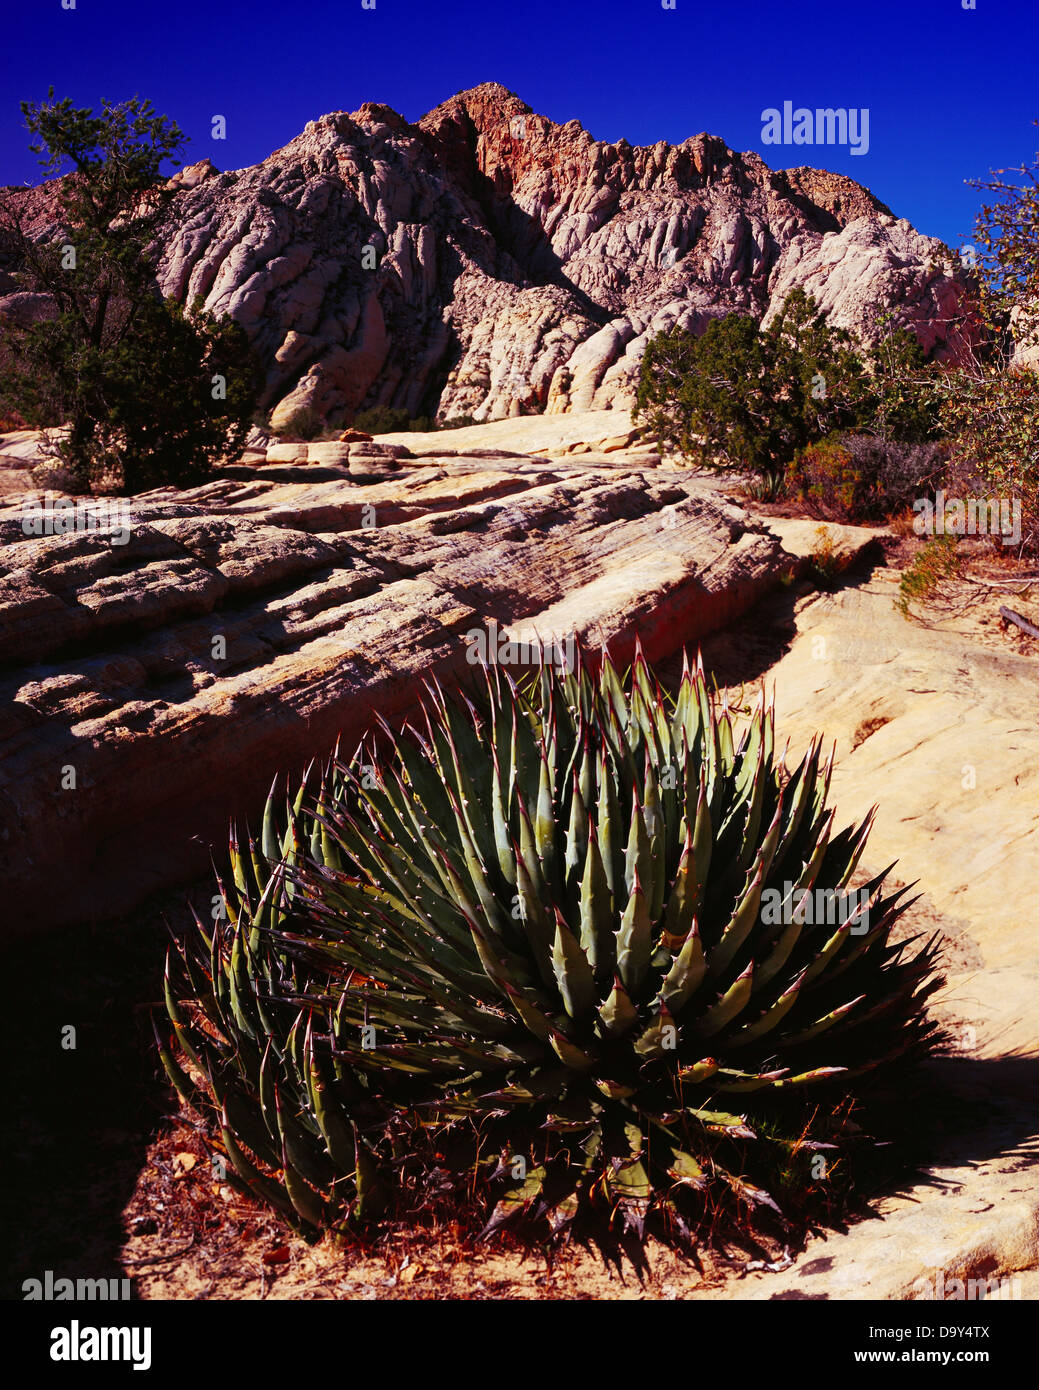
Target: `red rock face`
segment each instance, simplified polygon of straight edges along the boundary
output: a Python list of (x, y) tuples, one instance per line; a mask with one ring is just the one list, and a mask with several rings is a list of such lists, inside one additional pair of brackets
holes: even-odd
[[(181, 298), (201, 294), (213, 311), (230, 313), (247, 329), (267, 366), (266, 400), (277, 425), (303, 406), (347, 424), (358, 408), (383, 403), (420, 413), (490, 417), (630, 405), (645, 341), (676, 323), (695, 332), (717, 315), (735, 311), (765, 316), (799, 284), (813, 292), (835, 323), (870, 341), (880, 313), (891, 310), (939, 358), (959, 361), (976, 335), (959, 266), (936, 271), (930, 263), (944, 254), (940, 243), (916, 233), (850, 178), (809, 168), (773, 173), (755, 153), (737, 154), (706, 133), (674, 146), (599, 143), (574, 120), (556, 125), (497, 84), (485, 84), (445, 101), (413, 127), (388, 107), (367, 103), (357, 112), (327, 114), (256, 167), (218, 175), (207, 159), (183, 171), (161, 244), (160, 281), (165, 292)], [(52, 232), (46, 186), (24, 194), (35, 228)]]

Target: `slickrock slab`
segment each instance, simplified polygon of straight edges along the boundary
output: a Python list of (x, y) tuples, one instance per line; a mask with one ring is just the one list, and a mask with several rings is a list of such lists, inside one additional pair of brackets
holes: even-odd
[[(864, 585), (803, 599), (784, 618), (778, 594), (748, 623), (712, 638), (704, 652), (721, 682), (755, 678), (767, 664), (767, 685), (776, 689), (777, 730), (798, 750), (816, 730), (838, 741), (831, 795), (841, 823), (853, 822), (880, 803), (868, 853), (876, 869), (898, 860), (896, 873), (923, 893), (952, 930), (946, 988), (937, 1004), (957, 1039), (958, 1055), (926, 1064), (922, 1091), (940, 1119), (920, 1109), (921, 1134), (930, 1136), (937, 1161), (906, 1194), (883, 1200), (876, 1219), (810, 1242), (807, 1251), (786, 1272), (753, 1274), (732, 1287), (725, 1296), (768, 1299), (935, 1298), (957, 1298), (989, 1296), (1026, 1297), (1013, 1282), (1017, 1272), (1039, 1267), (1039, 947), (1035, 926), (1035, 886), (1039, 879), (1039, 728), (1035, 719), (1039, 658), (984, 645), (969, 617), (919, 624), (905, 621), (895, 608), (899, 573), (877, 568)], [(787, 650), (772, 664), (760, 648), (791, 624)], [(783, 542), (795, 550), (797, 522)]]
[(467, 638), (493, 618), (505, 631), (610, 643), (620, 659), (629, 655), (637, 629), (654, 657), (695, 641), (751, 604), (794, 564), (775, 538), (732, 505), (698, 492), (689, 480), (613, 468), (559, 476), (539, 464), (452, 472), (454, 459), (360, 487), (336, 469), (294, 468), (240, 468), (191, 493), (154, 492), (133, 500), (125, 545), (103, 531), (26, 538), (17, 501), (0, 507), (0, 866), (5, 885), (5, 933), (127, 910), (151, 890), (206, 871), (209, 844), (224, 842), (229, 816), (256, 815), (275, 772), (298, 770), (341, 737), (350, 752), (376, 710), (390, 719), (413, 706), (425, 676), (452, 678), (469, 671)]
[(437, 454), (444, 448), (454, 451), (498, 448), (505, 451), (562, 454), (581, 444), (600, 443), (608, 439), (633, 432), (630, 411), (624, 407), (509, 418), (446, 430), (423, 432), (403, 432), (380, 435), (379, 442), (406, 446), (414, 455)]
[(0, 434), (0, 469), (25, 470), (42, 461), (43, 457), (40, 447), (40, 433), (34, 430), (16, 430)]

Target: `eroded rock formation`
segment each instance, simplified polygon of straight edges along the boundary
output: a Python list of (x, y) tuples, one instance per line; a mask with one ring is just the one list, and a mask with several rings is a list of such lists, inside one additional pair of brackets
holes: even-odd
[[(248, 330), (267, 367), (266, 398), (277, 425), (305, 406), (340, 424), (362, 406), (385, 402), (418, 413), (486, 419), (537, 411), (559, 412), (629, 406), (646, 337), (675, 323), (699, 332), (713, 315), (736, 311), (764, 314), (799, 284), (820, 298), (835, 323), (871, 340), (881, 311), (915, 330), (929, 353), (958, 360), (974, 334), (962, 272), (950, 267), (939, 242), (922, 236), (851, 179), (810, 168), (774, 173), (755, 153), (737, 154), (712, 135), (642, 147), (596, 141), (575, 119), (561, 125), (537, 114), (507, 89), (489, 82), (452, 98), (412, 125), (385, 106), (367, 103), (354, 113), (333, 113), (313, 122), (294, 140), (254, 167), (220, 174), (207, 159), (180, 171), (159, 264), (162, 288), (181, 299), (201, 295), (210, 309), (232, 315)], [(43, 236), (56, 231), (45, 188), (21, 192), (29, 222)], [(0, 287), (0, 313), (38, 313), (9, 277)]]

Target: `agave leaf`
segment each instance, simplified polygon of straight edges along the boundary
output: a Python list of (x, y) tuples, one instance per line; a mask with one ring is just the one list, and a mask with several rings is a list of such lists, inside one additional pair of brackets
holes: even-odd
[(201, 1100), (201, 1093), (171, 1054), (163, 1040), (157, 1025), (153, 1017), (152, 1023), (155, 1039), (161, 1062), (171, 1082), (184, 1102), (198, 1110)]
[(288, 1155), (295, 1169), (317, 1190), (327, 1190), (336, 1177), (335, 1171), (327, 1157), (321, 1152), (317, 1143), (295, 1116), (290, 1113), (283, 1101), (280, 1087), (276, 1083), (274, 1087), (277, 1122), (281, 1138), (282, 1156)]
[(707, 966), (700, 938), (698, 924), (694, 918), (679, 952), (672, 963), (664, 979), (659, 996), (660, 1002), (673, 1014), (678, 1014), (698, 990), (707, 974)]
[(805, 985), (810, 985), (817, 980), (850, 937), (852, 923), (850, 919), (839, 925), (835, 933), (831, 935), (818, 952), (811, 964), (806, 970), (804, 979)]
[(605, 653), (600, 670), (600, 693), (602, 698), (612, 710), (622, 731), (626, 726), (628, 717), (628, 707), (621, 681), (609, 655)]
[[(262, 1034), (255, 1011), (252, 987), (247, 959), (248, 949), (241, 923), (235, 923), (229, 975), (228, 979), (230, 1006), (239, 1029), (252, 1041), (257, 1041)], [(275, 883), (272, 878), (269, 888)]]
[(597, 993), (592, 968), (587, 958), (557, 908), (556, 913), (556, 927), (552, 957), (552, 962), (556, 980), (566, 1011), (573, 1018), (582, 1017), (594, 1008), (597, 1000)]
[[(776, 1089), (800, 1087), (829, 1081), (838, 1076), (847, 1076), (851, 1074), (847, 1068), (839, 1067), (821, 1067), (792, 1076), (776, 1080), (773, 1084)], [(860, 1071), (869, 1070), (872, 1064), (868, 1064), (864, 1067), (855, 1070)]]
[(234, 1135), (234, 1127), (225, 1109), (222, 1113), (221, 1132), (224, 1148), (235, 1170), (251, 1191), (281, 1212), (295, 1229), (302, 1231), (298, 1215), (282, 1186), (272, 1179), (267, 1177), (251, 1163), (236, 1141)]
[(318, 1229), (326, 1224), (328, 1217), (328, 1209), (322, 1199), (297, 1171), (288, 1157), (283, 1152), (283, 1181), (292, 1205), (305, 1225)]
[(213, 1067), (207, 1073), (210, 1089), (218, 1105), (227, 1114), (233, 1132), (261, 1159), (274, 1169), (280, 1164), (279, 1150), (274, 1145), (262, 1121), (256, 1101), (226, 1077), (219, 1067)]
[(616, 1037), (625, 1034), (634, 1026), (638, 1019), (638, 1014), (619, 976), (617, 976), (610, 994), (598, 1010), (602, 1027), (607, 1035)]
[(484, 919), (495, 936), (499, 937), (508, 929), (506, 920), (496, 896), (488, 880), (486, 871), (478, 850), (472, 839), (468, 825), (458, 811), (457, 804), (452, 802), (458, 818), (456, 826), (469, 879), (476, 891)]
[(576, 1193), (572, 1192), (567, 1194), (546, 1212), (546, 1218), (554, 1236), (559, 1236), (574, 1220), (578, 1214), (580, 1207), (580, 1202)]
[(636, 1087), (619, 1082), (609, 1078), (598, 1077), (595, 1083), (604, 1096), (611, 1100), (621, 1100), (626, 1099), (636, 1094)]
[(697, 1190), (705, 1190), (707, 1183), (707, 1177), (699, 1163), (688, 1153), (678, 1148), (672, 1148), (672, 1162), (667, 1171), (669, 1175), (677, 1182)]
[(723, 930), (720, 941), (707, 952), (707, 965), (708, 977), (713, 979), (723, 975), (746, 940), (758, 920), (762, 888), (763, 868), (759, 857), (754, 874), (748, 883), (731, 918)]
[(546, 1176), (546, 1170), (540, 1165), (529, 1171), (524, 1179), (515, 1187), (507, 1192), (496, 1205), (490, 1219), (478, 1238), (483, 1239), (530, 1207), (541, 1195)]
[(750, 999), (753, 973), (752, 961), (715, 1003), (707, 1009), (693, 1025), (695, 1033), (701, 1037), (711, 1037), (718, 1033), (745, 1008)]
[(792, 850), (800, 847), (803, 838), (801, 833), (806, 811), (813, 803), (820, 743), (816, 736), (812, 741), (801, 762), (785, 787), (787, 808), (785, 823), (773, 862), (776, 868), (782, 867)]
[(683, 846), (672, 885), (667, 898), (661, 934), (662, 944), (672, 951), (679, 950), (695, 919), (702, 887), (697, 882), (693, 853), (693, 839), (691, 830), (687, 827)]
[(512, 1006), (523, 1025), (537, 1038), (549, 1043), (553, 1030), (551, 1018), (517, 988), (507, 982), (503, 982), (506, 993)]
[[(751, 785), (751, 794), (745, 823), (742, 830), (743, 844), (736, 867), (742, 872), (746, 872), (754, 857), (758, 844), (760, 827), (766, 787), (766, 777), (764, 759), (764, 749), (760, 741), (761, 731), (760, 726), (756, 720), (752, 726), (755, 730), (757, 749), (757, 761)], [(737, 795), (742, 795), (738, 789)]]
[(637, 994), (646, 975), (651, 955), (651, 926), (647, 902), (641, 887), (639, 874), (636, 868), (631, 892), (617, 935), (617, 968), (628, 994)]
[(749, 1092), (772, 1087), (789, 1075), (784, 1069), (766, 1073), (746, 1073), (727, 1068), (719, 1068), (714, 1084), (716, 1089), (723, 1092)]
[(424, 808), (432, 824), (439, 825), (449, 824), (452, 815), (446, 787), (439, 777), (418, 733), (412, 726), (408, 726), (400, 738), (393, 743), (393, 754), (398, 758), (407, 775), (410, 785)]
[(651, 847), (637, 787), (633, 799), (631, 819), (625, 853), (625, 888), (628, 895), (632, 894), (636, 876), (643, 885), (649, 885), (652, 872), (651, 857)]
[(586, 804), (581, 793), (577, 774), (575, 769), (571, 784), (570, 812), (566, 838), (566, 848), (564, 860), (564, 876), (568, 887), (579, 880), (582, 867), (586, 860), (589, 837), (589, 818)]
[(512, 847), (510, 825), (510, 800), (507, 795), (506, 785), (503, 779), (497, 744), (491, 747), (493, 776), (491, 797), (492, 823), (496, 854), (502, 877), (509, 886), (514, 887), (516, 882), (516, 864)]
[(594, 1065), (595, 1056), (573, 1043), (562, 1034), (558, 1029), (552, 1028), (549, 1038), (550, 1044), (557, 1056), (566, 1066), (578, 1071), (586, 1071)]
[(772, 1005), (754, 1022), (744, 1026), (731, 1036), (727, 1045), (733, 1047), (743, 1046), (757, 1041), (775, 1029), (795, 1003), (801, 990), (807, 979), (807, 971), (802, 971)]
[[(517, 871), (517, 906), (520, 912), (520, 922), (542, 981), (550, 990), (555, 986), (551, 957), (553, 934), (544, 905), (551, 900), (541, 878), (540, 867), (536, 862), (532, 874), (527, 852), (532, 851), (532, 841), (528, 841), (525, 851), (517, 847), (516, 853)], [(521, 829), (529, 824), (521, 809)]]
[(196, 1067), (204, 1071), (204, 1065), (198, 1053), (192, 1045), (188, 1030), (173, 993), (170, 974), (169, 954), (167, 953), (164, 975), (164, 997), (167, 1013), (173, 1026), (175, 1035), (181, 1048)]
[(597, 777), (599, 792), (599, 799), (597, 811), (597, 838), (607, 883), (614, 905), (618, 904), (622, 897), (623, 879), (623, 862), (621, 844), (621, 820), (616, 788), (608, 755), (604, 748), (599, 755)]
[[(756, 1132), (746, 1124), (746, 1117), (726, 1112), (712, 1111), (704, 1109), (690, 1109), (687, 1113), (693, 1116), (708, 1128), (725, 1134), (730, 1137), (756, 1139)], [(715, 1164), (713, 1169), (717, 1172), (721, 1171)]]
[(634, 1160), (607, 1174), (607, 1186), (612, 1196), (616, 1199), (619, 1213), (626, 1227), (630, 1227), (641, 1240), (644, 1235), (644, 1227), (652, 1189), (645, 1166), (640, 1160)]
[(261, 849), (264, 857), (269, 865), (273, 865), (279, 862), (280, 856), (280, 841), (277, 830), (275, 811), (275, 797), (280, 778), (276, 776), (272, 783), (265, 805), (262, 822), (261, 841)]
[(545, 883), (551, 890), (557, 886), (557, 874), (555, 840), (556, 827), (553, 794), (553, 779), (547, 754), (544, 748), (541, 753), (538, 798), (533, 825), (534, 843)]
[(520, 809), (526, 810), (528, 817), (536, 813), (537, 797), (540, 781), (540, 756), (535, 737), (524, 706), (516, 692), (510, 676), (505, 675), (514, 696), (513, 725), (509, 790), (509, 805), (514, 794), (518, 796)]
[(597, 978), (608, 977), (615, 967), (616, 943), (612, 902), (602, 857), (599, 848), (594, 821), (590, 821), (588, 844), (580, 891), (579, 909), (580, 915), (580, 944)]
[(275, 1087), (275, 1063), (273, 1051), (273, 1041), (269, 1039), (261, 1065), (259, 1081), (259, 1098), (260, 1112), (271, 1139), (280, 1146), (280, 1131), (278, 1126)]
[(710, 809), (710, 800), (707, 785), (702, 776), (694, 815), (688, 822), (694, 826), (692, 845), (692, 861), (696, 882), (696, 911), (699, 911), (712, 859), (714, 835)]
[(356, 1194), (354, 1210), (358, 1219), (364, 1221), (377, 1217), (386, 1206), (386, 1192), (380, 1180), (376, 1163), (370, 1149), (361, 1136), (356, 1125), (353, 1123), (353, 1143), (356, 1160), (354, 1179)]
[(723, 704), (723, 711), (716, 721), (718, 740), (719, 771), (728, 774), (733, 767), (734, 759), (733, 729), (727, 706)]
[(663, 1003), (651, 1022), (634, 1044), (634, 1050), (639, 1056), (649, 1059), (661, 1057), (677, 1049), (678, 1031), (673, 1019)]
[(310, 1095), (314, 1113), (331, 1160), (340, 1171), (346, 1173), (353, 1171), (355, 1164), (352, 1130), (334, 1094), (333, 1087), (315, 1051), (311, 1024), (309, 1019), (305, 1043)]
[(866, 997), (861, 995), (834, 1009), (807, 1027), (796, 1033), (783, 1036), (778, 1040), (786, 1047), (798, 1046), (810, 1040), (831, 1028), (836, 1024), (848, 1018)]
[(648, 871), (646, 880), (650, 920), (655, 923), (659, 920), (663, 907), (667, 883), (666, 876), (665, 823), (660, 801), (660, 792), (657, 780), (647, 751), (645, 763), (642, 803), (642, 813), (649, 849)]
[(232, 820), (229, 835), (229, 857), (232, 869), (232, 875), (238, 895), (240, 901), (249, 902), (251, 887), (246, 871), (245, 859), (239, 848), (236, 826)]

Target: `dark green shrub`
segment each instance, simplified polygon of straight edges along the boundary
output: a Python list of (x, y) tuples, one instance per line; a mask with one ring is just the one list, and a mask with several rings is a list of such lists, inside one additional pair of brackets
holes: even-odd
[(317, 440), (326, 430), (326, 423), (323, 417), (311, 407), (304, 406), (295, 411), (285, 423), (280, 432), (280, 438), (290, 442), (309, 442)]
[(353, 421), (353, 427), (373, 435), (402, 432), (410, 429), (411, 419), (406, 409), (379, 405), (358, 412)]
[(476, 425), (480, 423), (473, 417), (469, 415), (461, 415), (447, 418), (440, 422), (436, 422), (434, 427), (439, 430), (450, 430), (463, 428)]
[(650, 341), (644, 353), (633, 419), (642, 419), (663, 443), (701, 465), (727, 465), (779, 476), (795, 452), (836, 429), (854, 424), (860, 416), (866, 396), (863, 363), (854, 351), (849, 335), (828, 326), (815, 301), (801, 290), (793, 291), (767, 329), (762, 331), (755, 319), (733, 315), (712, 321), (699, 338), (677, 328)]
[(6, 250), (26, 287), (46, 297), (52, 311), (33, 323), (5, 323), (0, 398), (4, 413), (18, 415), (34, 428), (66, 427), (51, 437), (48, 448), (77, 493), (95, 489), (137, 491), (169, 483), (185, 487), (203, 480), (218, 460), (237, 458), (247, 437), (261, 376), (244, 332), (230, 319), (215, 319), (197, 301), (188, 307), (161, 298), (156, 284), (154, 243), (161, 233), (161, 213), (171, 195), (160, 173), (163, 162), (181, 149), (185, 139), (175, 124), (155, 114), (148, 102), (135, 99), (116, 105), (104, 102), (100, 115), (74, 108), (70, 100), (21, 106), (45, 170), (63, 176), (57, 197), (63, 230), (56, 240), (36, 240), (24, 227), (16, 207), (0, 199), (0, 226)]

